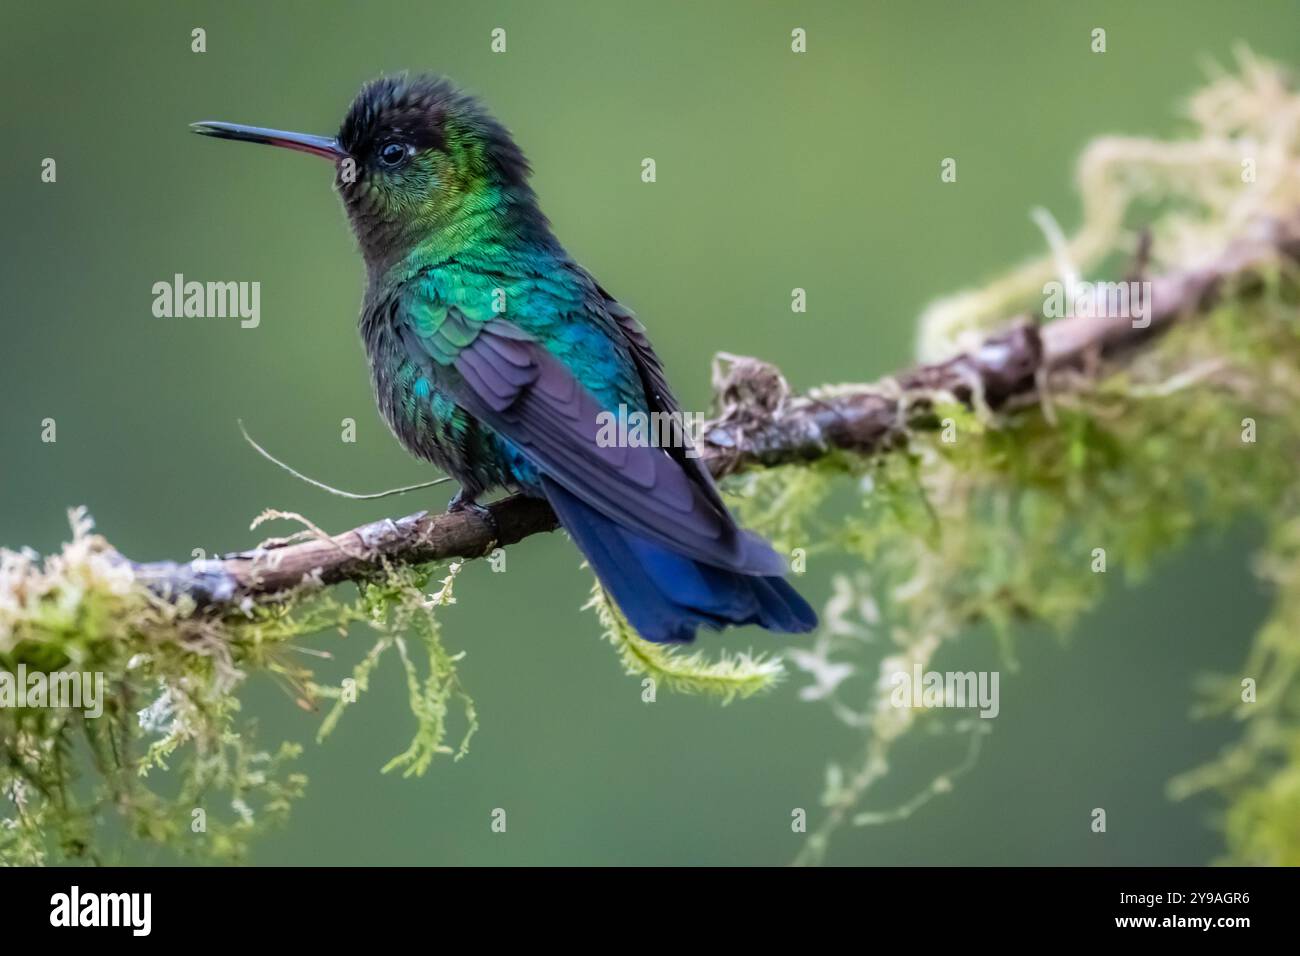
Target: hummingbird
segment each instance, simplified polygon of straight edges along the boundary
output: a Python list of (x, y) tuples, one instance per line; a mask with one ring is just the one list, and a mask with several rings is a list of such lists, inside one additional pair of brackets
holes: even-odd
[(739, 527), (690, 442), (610, 442), (604, 427), (613, 413), (683, 414), (642, 323), (564, 250), (529, 185), (530, 165), (510, 133), (478, 100), (441, 76), (404, 74), (371, 80), (355, 97), (335, 137), (312, 135), (223, 122), (196, 122), (191, 129), (207, 136), (286, 148), (319, 157), (334, 165), (334, 179), (368, 274), (359, 323), (378, 408), (397, 440), (413, 455), (438, 467), (460, 484), (447, 510), (471, 510), (493, 526), (481, 495), (499, 489), (545, 499), (628, 621), (644, 639), (665, 643), (690, 643), (699, 629), (754, 624), (773, 631), (802, 634), (816, 627), (816, 613), (785, 579), (786, 563), (763, 538)]

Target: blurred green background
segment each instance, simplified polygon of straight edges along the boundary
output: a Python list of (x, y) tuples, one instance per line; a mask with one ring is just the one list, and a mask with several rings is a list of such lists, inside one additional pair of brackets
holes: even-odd
[[(65, 535), (64, 507), (85, 503), (114, 545), (133, 558), (182, 558), (252, 545), (248, 521), (266, 506), (298, 510), (330, 530), (446, 502), (444, 489), (377, 503), (337, 500), (281, 474), (241, 442), (236, 418), (276, 454), (324, 481), (364, 492), (431, 477), (395, 444), (375, 412), (355, 327), (363, 273), (323, 164), (305, 157), (203, 140), (186, 132), (189, 121), (213, 118), (331, 133), (361, 82), (384, 71), (435, 69), (483, 95), (531, 156), (543, 205), (569, 249), (646, 322), (688, 408), (706, 407), (709, 356), (723, 349), (776, 360), (796, 386), (875, 378), (910, 361), (914, 318), (931, 297), (980, 280), (1043, 247), (1027, 209), (1044, 204), (1070, 229), (1077, 223), (1073, 162), (1088, 139), (1103, 133), (1176, 134), (1178, 101), (1201, 82), (1207, 56), (1226, 63), (1234, 40), (1293, 64), (1300, 53), (1296, 2), (985, 2), (408, 2), (6, 3), (0, 40), (4, 106), (0, 481), (0, 544), (54, 550)], [(443, 621), (450, 646), (469, 651), (461, 672), (481, 711), (481, 729), (465, 761), (437, 763), (423, 780), (381, 776), (377, 768), (405, 745), (412, 724), (395, 660), (322, 747), (312, 741), (318, 721), (264, 677), (247, 687), (248, 706), (266, 737), (304, 740), (310, 790), (288, 827), (257, 846), (255, 863), (780, 864), (799, 849), (789, 813), (805, 806), (814, 825), (825, 762), (854, 754), (856, 735), (796, 695), (798, 678), (768, 697), (727, 706), (665, 694), (648, 706), (580, 607), (590, 582), (571, 543), (551, 534), (510, 549), (506, 575), (471, 564)], [(1168, 777), (1213, 755), (1234, 729), (1187, 718), (1196, 673), (1236, 665), (1266, 605), (1244, 562), (1252, 528), (1184, 550), (1137, 590), (1119, 588), (1066, 645), (1032, 633), (1021, 643), (1022, 672), (1003, 675), (1001, 716), (976, 770), (905, 824), (842, 832), (828, 857), (834, 863), (1201, 864), (1220, 850), (1210, 802), (1169, 803), (1163, 792)], [(234, 319), (155, 319), (150, 286), (179, 272), (192, 279), (261, 281), (261, 327), (244, 331)], [(875, 808), (924, 786), (934, 771), (900, 753)], [(318, 637), (340, 675), (369, 644), (358, 634)], [(748, 632), (706, 637), (705, 648), (780, 648), (780, 639)], [(800, 589), (820, 605), (835, 565), (814, 562)], [(961, 668), (999, 666), (988, 640), (964, 643)], [(942, 157), (958, 157), (959, 183), (939, 183)], [(1091, 834), (1088, 813), (1106, 806), (1110, 832)], [(791, 315), (790, 289), (808, 289), (808, 314)], [(1089, 52), (1089, 30), (1107, 28), (1108, 53)], [(808, 53), (789, 52), (794, 26), (808, 30)], [(492, 28), (507, 29), (508, 53), (489, 52)], [(42, 158), (57, 159), (58, 183), (40, 183)], [(509, 811), (507, 834), (488, 829), (494, 807)], [(640, 182), (641, 158), (657, 160), (658, 182)], [(190, 52), (192, 28), (207, 30), (207, 53)], [(45, 417), (57, 420), (57, 444), (39, 441)], [(356, 444), (340, 441), (342, 419), (357, 420)]]

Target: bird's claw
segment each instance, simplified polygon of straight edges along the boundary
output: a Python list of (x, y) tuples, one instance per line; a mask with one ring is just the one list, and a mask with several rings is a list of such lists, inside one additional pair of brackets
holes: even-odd
[(477, 502), (474, 498), (466, 496), (462, 490), (456, 494), (448, 504), (447, 513), (467, 512), (472, 514), (483, 522), (490, 534), (490, 540), (484, 552), (489, 553), (496, 548), (500, 539), (500, 530), (496, 519), (490, 508)]

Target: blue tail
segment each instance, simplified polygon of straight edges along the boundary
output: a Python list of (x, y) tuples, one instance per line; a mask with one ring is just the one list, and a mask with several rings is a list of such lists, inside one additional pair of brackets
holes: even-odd
[(817, 626), (817, 614), (783, 577), (741, 573), (709, 565), (676, 553), (612, 521), (554, 483), (545, 482), (545, 491), (560, 521), (587, 558), (604, 588), (610, 593), (631, 625), (646, 639), (660, 643), (693, 641), (698, 626), (717, 629), (732, 625), (755, 624), (776, 632), (805, 633)]

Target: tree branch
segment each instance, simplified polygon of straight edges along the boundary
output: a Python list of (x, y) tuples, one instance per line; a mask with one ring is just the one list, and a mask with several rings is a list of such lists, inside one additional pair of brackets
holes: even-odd
[[(868, 455), (898, 446), (906, 429), (927, 414), (936, 395), (948, 395), (969, 406), (982, 403), (993, 409), (1036, 400), (1047, 375), (1067, 369), (1086, 369), (1145, 344), (1184, 317), (1204, 314), (1217, 302), (1226, 282), (1259, 283), (1259, 271), (1281, 259), (1300, 264), (1300, 219), (1264, 221), (1208, 264), (1150, 279), (1149, 325), (1139, 328), (1125, 315), (1074, 316), (1039, 327), (1030, 316), (1019, 316), (977, 348), (941, 363), (919, 366), (870, 386), (842, 387), (824, 395), (793, 396), (776, 368), (751, 358), (720, 357), (713, 376), (721, 414), (703, 427), (698, 451), (716, 477), (753, 467), (815, 460), (836, 449)], [(385, 563), (419, 563), (455, 557), (476, 558), (558, 525), (546, 502), (514, 495), (489, 505), (499, 533), (495, 540), (486, 522), (468, 511), (432, 515), (426, 512), (375, 522), (332, 536), (271, 545), (210, 560), (132, 564), (137, 579), (167, 599), (189, 596), (201, 609), (220, 614), (252, 601), (273, 601), (289, 590), (362, 580), (381, 571)]]

